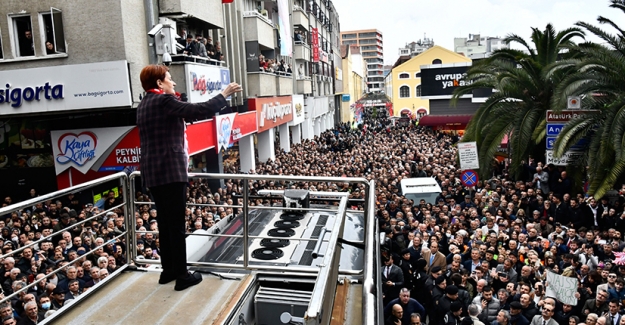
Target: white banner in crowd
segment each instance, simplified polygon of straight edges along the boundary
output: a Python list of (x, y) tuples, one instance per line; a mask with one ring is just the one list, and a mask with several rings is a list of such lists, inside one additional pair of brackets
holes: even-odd
[(471, 169), (479, 169), (479, 164), (477, 148), (476, 142), (466, 142), (464, 143), (458, 143), (458, 153), (460, 161), (460, 166), (462, 170)]
[(577, 291), (578, 283), (578, 278), (567, 277), (550, 272), (547, 272), (547, 280), (546, 295), (555, 298), (565, 304), (568, 304), (573, 306), (577, 305), (578, 300), (575, 297), (575, 292)]

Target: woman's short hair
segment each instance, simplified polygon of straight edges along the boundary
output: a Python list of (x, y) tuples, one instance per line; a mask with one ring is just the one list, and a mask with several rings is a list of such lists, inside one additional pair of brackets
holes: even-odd
[(142, 69), (140, 74), (140, 78), (142, 86), (145, 91), (152, 89), (158, 88), (157, 80), (164, 80), (168, 71), (168, 67), (161, 65), (148, 65)]

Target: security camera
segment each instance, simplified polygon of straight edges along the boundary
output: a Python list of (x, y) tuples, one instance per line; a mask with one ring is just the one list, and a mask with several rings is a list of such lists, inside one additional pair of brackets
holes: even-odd
[(163, 64), (167, 66), (171, 65), (172, 61), (171, 55), (169, 53), (165, 52), (162, 56), (162, 60)]
[(156, 24), (148, 33), (148, 35), (152, 37), (155, 37), (156, 34), (162, 30), (163, 26), (162, 24)]

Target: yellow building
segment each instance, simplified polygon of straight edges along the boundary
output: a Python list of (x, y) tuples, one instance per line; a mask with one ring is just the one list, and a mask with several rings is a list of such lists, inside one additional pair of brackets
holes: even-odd
[(364, 61), (359, 49), (357, 46), (341, 45), (341, 54), (343, 71), (337, 70), (337, 73), (342, 75), (340, 77), (337, 75), (337, 79), (342, 78), (343, 82), (343, 88), (344, 92), (339, 94), (342, 95), (340, 109), (341, 122), (352, 122), (354, 119), (354, 111), (349, 107), (362, 97), (365, 88), (364, 69)]
[(402, 111), (406, 112), (409, 111), (413, 116), (429, 114), (429, 99), (421, 99), (421, 88), (420, 67), (424, 65), (460, 63), (465, 62), (471, 62), (471, 59), (439, 46), (433, 46), (433, 47), (414, 57), (404, 56), (400, 57), (393, 67), (391, 72), (387, 79), (387, 93), (391, 98), (393, 105), (395, 116), (401, 116)]

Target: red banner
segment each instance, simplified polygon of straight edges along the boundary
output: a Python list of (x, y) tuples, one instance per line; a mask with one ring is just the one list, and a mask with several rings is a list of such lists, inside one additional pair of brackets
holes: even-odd
[(250, 98), (248, 102), (250, 110), (255, 110), (257, 114), (256, 115), (258, 122), (258, 133), (262, 132), (291, 121), (293, 118), (292, 96), (283, 96), (281, 97), (257, 98)]
[(312, 28), (311, 37), (312, 48), (313, 56), (313, 62), (319, 62), (320, 56), (319, 40), (319, 36), (318, 29), (316, 28)]

